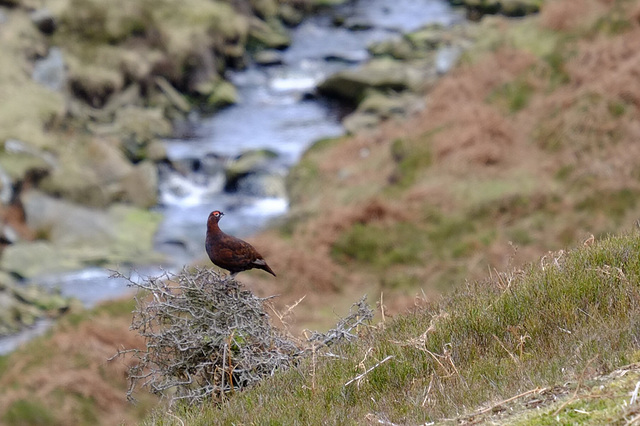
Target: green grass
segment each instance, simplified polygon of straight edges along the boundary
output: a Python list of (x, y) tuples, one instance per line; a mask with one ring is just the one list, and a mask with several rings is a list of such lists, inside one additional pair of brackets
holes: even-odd
[[(190, 410), (184, 407), (175, 413), (189, 424), (203, 425), (211, 422), (253, 424), (310, 423), (321, 421), (331, 424), (356, 424), (366, 422), (367, 416), (393, 422), (414, 424), (461, 415), (528, 390), (580, 380), (586, 372), (604, 373), (636, 360), (640, 335), (640, 235), (636, 234), (600, 240), (593, 246), (548, 256), (527, 269), (494, 275), (493, 280), (471, 284), (439, 303), (432, 303), (411, 314), (400, 316), (380, 326), (361, 330), (360, 339), (331, 348), (332, 357), (323, 356), (326, 351), (305, 360), (296, 368), (274, 376), (253, 389), (234, 396), (220, 408), (213, 405)], [(579, 414), (568, 405), (560, 418), (567, 422), (578, 421)], [(374, 367), (359, 383), (345, 384), (352, 378), (370, 367)], [(611, 404), (586, 401), (589, 410), (605, 409)], [(172, 418), (159, 416), (156, 424), (174, 424)], [(379, 362), (389, 356), (393, 358), (375, 368)]]
[(426, 244), (426, 235), (415, 224), (407, 222), (396, 222), (390, 227), (385, 227), (381, 225), (356, 223), (353, 227), (341, 236), (333, 246), (332, 253), (336, 258), (346, 260), (355, 260), (373, 267), (385, 268), (395, 264), (406, 264), (417, 263), (420, 259), (420, 254)]
[(614, 220), (619, 221), (632, 208), (636, 206), (638, 197), (638, 193), (630, 189), (627, 188), (616, 191), (599, 191), (590, 193), (577, 203), (576, 207), (580, 211), (586, 211), (590, 213), (601, 211)]
[(489, 97), (489, 102), (494, 102), (500, 105), (504, 105), (509, 113), (515, 113), (525, 108), (528, 104), (532, 95), (534, 94), (534, 89), (525, 79), (518, 79), (505, 84), (495, 90)]
[(432, 156), (430, 138), (437, 132), (431, 132), (411, 142), (400, 138), (393, 141), (391, 145), (391, 154), (396, 163), (396, 168), (394, 177), (395, 185), (400, 188), (406, 188), (411, 186), (416, 180), (420, 172), (431, 166), (433, 160)]
[(61, 422), (57, 421), (45, 406), (41, 404), (36, 400), (29, 398), (31, 399), (20, 399), (13, 403), (4, 414), (2, 420), (9, 424), (17, 426), (24, 425), (28, 425), (32, 426), (39, 425), (53, 425), (64, 424)]

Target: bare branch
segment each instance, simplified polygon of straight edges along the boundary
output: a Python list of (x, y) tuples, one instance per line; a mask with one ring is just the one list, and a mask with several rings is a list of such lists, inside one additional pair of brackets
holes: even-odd
[(326, 333), (312, 332), (308, 340), (310, 342), (319, 342), (321, 346), (329, 346), (343, 339), (352, 340), (358, 337), (352, 331), (365, 323), (369, 323), (373, 318), (374, 312), (366, 302), (366, 294), (357, 302), (352, 305), (349, 315), (339, 321), (335, 328), (330, 330)]
[(301, 349), (271, 325), (263, 306), (264, 300), (255, 296), (236, 281), (222, 276), (214, 271), (197, 269), (173, 274), (166, 272), (161, 277), (151, 277), (139, 282), (130, 281), (130, 285), (139, 288), (135, 298), (137, 306), (134, 312), (131, 328), (145, 338), (146, 349), (122, 349), (115, 356), (130, 354), (136, 362), (129, 368), (129, 389), (127, 395), (131, 399), (138, 386), (146, 387), (152, 392), (170, 398), (171, 402), (183, 400), (191, 404), (208, 399), (219, 401), (228, 393), (248, 387), (279, 370), (293, 365), (301, 354)]

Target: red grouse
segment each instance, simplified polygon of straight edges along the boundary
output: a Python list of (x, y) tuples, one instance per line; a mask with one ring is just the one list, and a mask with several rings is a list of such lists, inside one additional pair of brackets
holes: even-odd
[(207, 226), (206, 241), (205, 245), (208, 256), (215, 265), (230, 272), (233, 279), (238, 272), (253, 269), (261, 269), (275, 276), (276, 275), (256, 249), (248, 243), (235, 237), (226, 234), (219, 228), (218, 223), (224, 213), (215, 209), (208, 217)]

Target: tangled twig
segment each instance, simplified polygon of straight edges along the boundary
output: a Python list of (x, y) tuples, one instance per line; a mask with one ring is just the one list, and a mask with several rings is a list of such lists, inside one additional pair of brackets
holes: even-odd
[(263, 306), (264, 299), (255, 296), (236, 281), (224, 277), (212, 270), (197, 270), (175, 274), (168, 273), (138, 282), (129, 281), (138, 291), (131, 329), (137, 331), (146, 341), (145, 349), (128, 349), (119, 351), (114, 357), (128, 353), (137, 361), (129, 369), (129, 388), (126, 396), (132, 399), (134, 391), (140, 385), (159, 395), (170, 397), (171, 401), (184, 400), (190, 403), (200, 402), (207, 398), (222, 400), (226, 394), (252, 385), (280, 369), (285, 369), (292, 365), (301, 353), (301, 349), (291, 341), (285, 338), (282, 332), (271, 325)]

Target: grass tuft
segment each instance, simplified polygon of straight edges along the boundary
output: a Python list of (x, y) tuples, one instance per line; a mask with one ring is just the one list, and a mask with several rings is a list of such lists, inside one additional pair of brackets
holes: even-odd
[(4, 414), (2, 418), (6, 423), (17, 426), (24, 425), (30, 425), (34, 426), (39, 425), (53, 425), (64, 424), (56, 420), (47, 408), (36, 400), (20, 399), (13, 403)]

